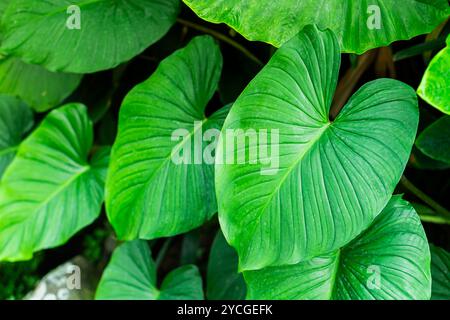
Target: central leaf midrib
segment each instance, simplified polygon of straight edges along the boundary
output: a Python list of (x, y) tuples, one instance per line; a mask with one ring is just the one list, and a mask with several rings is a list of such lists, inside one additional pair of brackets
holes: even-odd
[[(268, 200), (264, 206), (260, 209), (260, 213), (258, 218), (258, 222), (260, 222), (261, 217), (267, 212), (267, 208), (272, 201), (274, 196), (278, 193), (285, 180), (289, 177), (292, 172), (298, 165), (318, 141), (322, 138), (324, 134), (327, 130), (332, 124), (331, 122), (326, 122), (318, 131), (317, 135), (307, 143), (307, 146), (305, 146), (304, 150), (299, 156), (287, 170), (285, 174), (281, 179), (274, 191), (270, 194)], [(253, 236), (259, 223), (254, 225), (253, 229), (249, 233)]]
[[(174, 151), (172, 150), (166, 157), (162, 162), (160, 166), (155, 169), (150, 175), (145, 183), (142, 187), (145, 191), (139, 194), (139, 198), (138, 198), (141, 203), (145, 200), (145, 195), (148, 189), (148, 187), (152, 180), (155, 175), (172, 159), (172, 156)], [(196, 128), (194, 127), (192, 131), (190, 131), (189, 135), (188, 135), (182, 139), (184, 140), (174, 145), (176, 146), (180, 145), (180, 147), (184, 145), (187, 141), (187, 137), (191, 138), (198, 130), (202, 129), (204, 125), (204, 124), (210, 119), (206, 117), (202, 120), (201, 121), (201, 125), (200, 125)], [(143, 226), (143, 219), (145, 218), (145, 214), (141, 214), (141, 220), (139, 224), (135, 223), (135, 226), (137, 226), (137, 228), (132, 228), (137, 230), (140, 235), (142, 224)], [(179, 150), (180, 148), (176, 149)]]
[[(59, 194), (62, 192), (75, 181), (83, 175), (90, 170), (91, 167), (88, 165), (81, 167), (81, 170), (77, 171), (71, 178), (66, 181), (53, 192), (41, 203), (35, 208), (33, 210), (27, 217), (27, 218), (17, 223), (10, 226), (11, 227), (15, 226), (18, 224), (26, 223), (30, 218), (34, 217), (35, 214), (39, 214), (40, 210), (55, 198)], [(6, 228), (4, 231), (9, 228)]]

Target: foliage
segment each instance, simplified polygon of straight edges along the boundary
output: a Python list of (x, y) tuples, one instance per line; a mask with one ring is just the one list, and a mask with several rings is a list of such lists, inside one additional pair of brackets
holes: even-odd
[(97, 285), (95, 299), (135, 299), (139, 300), (200, 299), (450, 299), (449, 259), (450, 237), (450, 211), (446, 208), (450, 189), (449, 80), (449, 6), (447, 0), (406, 0), (404, 7), (391, 0), (294, 1), (244, 0), (46, 0), (0, 0), (0, 299), (22, 299), (45, 273), (80, 254), (96, 267), (85, 277)]

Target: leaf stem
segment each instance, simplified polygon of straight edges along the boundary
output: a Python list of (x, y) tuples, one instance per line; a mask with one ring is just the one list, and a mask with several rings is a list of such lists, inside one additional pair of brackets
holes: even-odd
[(169, 239), (166, 239), (158, 253), (155, 263), (156, 267), (159, 267), (167, 252), (172, 241), (172, 238), (167, 238)]
[(403, 175), (400, 181), (404, 188), (421, 200), (429, 206), (437, 213), (448, 218), (450, 218), (450, 212), (418, 188), (410, 181)]
[(334, 120), (349, 98), (361, 77), (365, 72), (372, 64), (374, 62), (377, 55), (377, 49), (373, 49), (365, 53), (357, 58), (357, 63), (355, 67), (351, 67), (340, 80), (338, 85), (334, 96), (332, 105), (330, 109), (330, 120)]
[(221, 33), (203, 26), (197, 24), (180, 18), (178, 17), (177, 22), (184, 26), (209, 34), (218, 39), (232, 46), (243, 53), (247, 57), (254, 62), (260, 66), (264, 66), (263, 62), (242, 45)]

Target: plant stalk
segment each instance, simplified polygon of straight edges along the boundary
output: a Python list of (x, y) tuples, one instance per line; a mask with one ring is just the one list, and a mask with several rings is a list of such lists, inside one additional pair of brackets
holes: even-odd
[(177, 22), (184, 26), (197, 30), (211, 35), (217, 39), (222, 41), (232, 46), (243, 53), (247, 57), (254, 62), (260, 66), (264, 66), (263, 62), (242, 45), (221, 33), (203, 26), (197, 24), (180, 18), (177, 18)]
[(400, 181), (404, 188), (407, 190), (412, 194), (421, 200), (434, 210), (437, 214), (441, 215), (447, 218), (450, 218), (450, 212), (418, 188), (410, 181), (403, 175)]

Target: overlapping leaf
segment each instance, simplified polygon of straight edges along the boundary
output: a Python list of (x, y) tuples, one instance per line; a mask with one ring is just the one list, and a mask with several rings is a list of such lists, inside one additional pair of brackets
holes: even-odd
[(4, 174), (0, 187), (0, 260), (12, 261), (30, 259), (34, 251), (54, 247), (64, 243), (79, 230), (90, 223), (98, 216), (103, 200), (103, 189), (108, 163), (108, 148), (103, 148), (97, 151), (89, 162), (88, 158), (93, 139), (93, 128), (84, 105), (70, 104), (53, 111), (46, 117), (38, 128), (25, 140), (20, 145), (15, 158)]
[(40, 1), (30, 0), (12, 0), (6, 10), (2, 24), (3, 36), (2, 50), (8, 53), (21, 58), (26, 62), (36, 64), (41, 64), (52, 71), (61, 71), (79, 73), (87, 73), (111, 68), (134, 57), (165, 34), (174, 22), (178, 12), (179, 0), (123, 0), (119, 1), (99, 0), (95, 1), (87, 0), (75, 0), (69, 2), (65, 0)]
[(443, 249), (430, 244), (431, 256), (431, 263), (432, 285), (432, 300), (450, 300), (450, 253)]
[[(71, 93), (75, 90), (81, 79), (81, 75), (58, 73), (50, 72), (42, 67), (25, 63), (19, 59), (12, 57), (7, 57), (0, 53), (0, 93), (16, 96), (20, 98), (37, 111), (45, 111), (56, 106)], [(0, 21), (10, 0), (3, 0), (0, 5)], [(2, 38), (2, 34), (0, 31), (0, 42)]]
[(21, 141), (23, 137), (31, 128), (33, 124), (33, 115), (29, 107), (16, 98), (4, 95), (0, 95), (0, 178), (2, 177), (3, 173), (14, 157)]
[(11, 57), (0, 58), (0, 93), (10, 94), (19, 97), (39, 113), (55, 107), (76, 89), (80, 82), (82, 77), (81, 75), (51, 72), (40, 66), (28, 64), (23, 62), (19, 59)]
[(447, 47), (445, 48), (436, 55), (430, 63), (424, 75), (421, 83), (418, 89), (418, 93), (422, 99), (439, 110), (447, 114), (450, 114), (450, 86), (449, 82), (450, 76), (450, 35), (447, 39)]
[(375, 220), (369, 229), (343, 248), (295, 265), (272, 267), (262, 270), (245, 272), (244, 274), (248, 287), (248, 299), (311, 299), (380, 300), (429, 299), (431, 294), (430, 253), (427, 240), (419, 218), (412, 206), (398, 196), (394, 196), (383, 211)]
[(426, 155), (435, 160), (450, 164), (450, 116), (444, 116), (431, 125), (422, 132), (417, 139), (416, 146)]
[(339, 1), (321, 0), (299, 0), (295, 1), (287, 0), (276, 1), (270, 0), (182, 0), (202, 18), (208, 21), (216, 23), (224, 22), (250, 40), (264, 41), (279, 46), (286, 42), (308, 24), (315, 24), (322, 28), (330, 28), (336, 33), (341, 42), (343, 51), (361, 53), (369, 49), (385, 46), (394, 41), (408, 39), (420, 34), (424, 34), (430, 32), (450, 14), (447, 0), (402, 0), (402, 6), (396, 0), (343, 0)]
[(210, 300), (244, 300), (246, 293), (246, 286), (242, 274), (238, 273), (238, 257), (234, 249), (228, 245), (222, 233), (220, 231), (215, 238), (211, 250), (208, 263), (207, 282), (207, 298)]
[(184, 266), (174, 270), (166, 276), (161, 285), (160, 289), (157, 288), (156, 277), (156, 266), (152, 259), (150, 249), (145, 241), (136, 240), (134, 241), (125, 243), (118, 247), (114, 252), (110, 262), (104, 272), (96, 293), (96, 299), (105, 300), (121, 300), (125, 299), (134, 300), (177, 300), (181, 299), (190, 300), (203, 300), (202, 281), (198, 269), (192, 265)]
[[(272, 265), (293, 264), (336, 249), (346, 244), (368, 227), (378, 213), (384, 208), (401, 176), (411, 151), (418, 123), (417, 99), (413, 88), (395, 80), (383, 79), (366, 84), (353, 96), (334, 121), (329, 121), (329, 111), (338, 76), (340, 57), (337, 39), (331, 31), (321, 31), (309, 25), (295, 37), (278, 50), (269, 63), (248, 86), (234, 104), (224, 124), (217, 154), (217, 161), (216, 168), (216, 186), (221, 227), (229, 243), (238, 251), (241, 270), (258, 269)], [(269, 150), (264, 154), (266, 141), (261, 140), (256, 145), (248, 139), (229, 152), (225, 131), (245, 131), (268, 132)], [(246, 162), (229, 164), (225, 159), (235, 157), (246, 154)], [(257, 156), (257, 164), (250, 163), (249, 155)]]
[[(107, 182), (107, 192), (106, 201), (108, 217), (114, 227), (119, 238), (129, 240), (137, 238), (148, 239), (178, 234), (195, 228), (211, 217), (217, 210), (214, 188), (214, 171), (213, 160), (208, 162), (203, 156), (212, 141), (201, 144), (203, 135), (210, 129), (220, 130), (228, 109), (224, 107), (209, 117), (205, 116), (204, 110), (208, 102), (216, 90), (222, 65), (222, 58), (218, 47), (212, 38), (206, 36), (194, 38), (187, 47), (176, 52), (162, 62), (156, 71), (148, 80), (137, 86), (128, 94), (120, 110), (118, 136), (113, 147), (111, 165)], [(186, 162), (177, 162), (176, 157), (184, 158)]]

